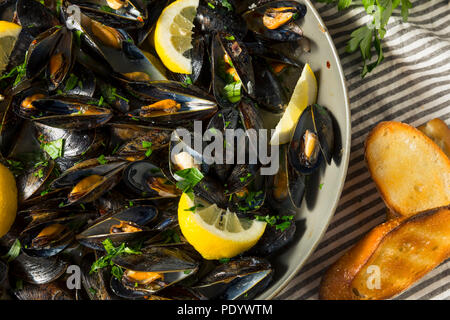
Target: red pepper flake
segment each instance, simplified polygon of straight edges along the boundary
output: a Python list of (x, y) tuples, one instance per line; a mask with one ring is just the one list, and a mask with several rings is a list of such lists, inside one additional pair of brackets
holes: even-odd
[(330, 69), (331, 65), (329, 61), (327, 61), (326, 64), (327, 68)]

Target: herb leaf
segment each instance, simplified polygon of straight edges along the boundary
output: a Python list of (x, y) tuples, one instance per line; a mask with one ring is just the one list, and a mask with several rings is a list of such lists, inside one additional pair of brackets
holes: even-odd
[(12, 261), (17, 258), (17, 257), (20, 253), (21, 248), (21, 244), (19, 240), (20, 239), (16, 239), (14, 243), (12, 245), (7, 254), (1, 257), (2, 259), (7, 261), (8, 263)]

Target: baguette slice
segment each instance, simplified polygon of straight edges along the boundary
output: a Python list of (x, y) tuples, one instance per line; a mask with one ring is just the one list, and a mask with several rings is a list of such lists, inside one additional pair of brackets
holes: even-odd
[(389, 209), (398, 215), (408, 217), (420, 212), (449, 205), (450, 201), (450, 160), (440, 148), (427, 136), (412, 126), (398, 122), (381, 122), (372, 131), (366, 140), (365, 155), (370, 173), (385, 203)]
[[(394, 296), (410, 286), (416, 281), (444, 261), (450, 257), (450, 211), (447, 207), (421, 213), (408, 218), (402, 217), (388, 221), (374, 228), (361, 240), (328, 269), (320, 285), (319, 298), (324, 299), (343, 300), (386, 299)], [(379, 282), (377, 286), (377, 275)]]

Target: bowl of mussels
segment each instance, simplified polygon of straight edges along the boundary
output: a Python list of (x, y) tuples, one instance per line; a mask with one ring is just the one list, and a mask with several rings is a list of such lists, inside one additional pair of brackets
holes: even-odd
[(0, 5), (0, 37), (2, 56), (0, 60), (0, 140), (1, 162), (14, 176), (17, 188), (17, 211), (12, 225), (0, 237), (0, 290), (2, 299), (40, 300), (44, 299), (139, 300), (271, 299), (275, 297), (299, 271), (318, 244), (337, 206), (348, 167), (350, 144), (350, 113), (344, 77), (337, 53), (327, 29), (309, 0), (291, 1), (243, 0), (75, 0), (65, 1), (5, 0)]

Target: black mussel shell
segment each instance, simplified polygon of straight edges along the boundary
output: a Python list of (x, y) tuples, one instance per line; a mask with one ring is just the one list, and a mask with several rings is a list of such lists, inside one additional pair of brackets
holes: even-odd
[(271, 279), (273, 272), (272, 268), (269, 262), (264, 259), (255, 257), (244, 257), (237, 260), (233, 260), (227, 263), (220, 265), (208, 274), (195, 285), (194, 289), (204, 296), (210, 299), (215, 299), (215, 298), (228, 300), (245, 299), (251, 299), (268, 285)]
[[(142, 254), (134, 255), (123, 255), (113, 258), (113, 262), (126, 270), (121, 282), (114, 278), (111, 279), (111, 288), (116, 294), (122, 297), (134, 299), (141, 297), (145, 295), (153, 294), (186, 278), (194, 274), (198, 269), (198, 263), (193, 260), (189, 255), (179, 248), (159, 247), (148, 247), (142, 250)], [(140, 272), (155, 272), (161, 274), (161, 278), (144, 285), (140, 284), (136, 285), (132, 278), (129, 280), (126, 274), (128, 270)]]
[(334, 142), (334, 136), (332, 119), (327, 110), (319, 105), (315, 104), (306, 108), (303, 112), (298, 122), (289, 146), (288, 151), (289, 162), (299, 173), (306, 174), (312, 174), (318, 167), (324, 157), (329, 164), (331, 160)]
[[(136, 205), (112, 215), (96, 223), (77, 235), (76, 239), (83, 245), (92, 249), (104, 251), (103, 241), (109, 238), (115, 246), (119, 246), (122, 242), (128, 244), (155, 236), (158, 233), (145, 227), (145, 226), (155, 220), (158, 215), (158, 211), (154, 206), (146, 205)], [(135, 232), (123, 232), (111, 233), (111, 228), (121, 224), (121, 222), (132, 223), (131, 224), (142, 231), (135, 230)]]
[(130, 164), (124, 171), (123, 180), (128, 187), (135, 193), (144, 197), (176, 197), (180, 195), (180, 190), (176, 188), (175, 184), (170, 181), (161, 171), (158, 167), (149, 162), (150, 161), (137, 161)]
[(12, 290), (15, 297), (20, 300), (75, 300), (75, 297), (72, 291), (67, 288), (67, 284), (63, 281), (56, 281), (51, 283), (36, 285), (37, 284), (24, 283), (22, 287)]
[(267, 200), (271, 207), (278, 211), (290, 213), (294, 214), (299, 207), (300, 209), (305, 192), (306, 185), (305, 184), (305, 176), (299, 173), (292, 167), (288, 161), (287, 147), (282, 145), (280, 149), (279, 166), (278, 172), (274, 175), (268, 176), (266, 178), (266, 184)]
[(52, 282), (57, 279), (65, 273), (68, 266), (68, 263), (56, 257), (34, 257), (22, 253), (17, 258), (10, 262), (12, 275), (29, 283), (36, 284), (43, 284)]
[[(259, 36), (269, 40), (282, 41), (297, 41), (301, 39), (303, 35), (303, 33), (299, 26), (294, 21), (304, 17), (306, 13), (306, 6), (296, 1), (274, 1), (262, 5), (248, 11), (243, 14), (245, 20), (249, 29)], [(281, 19), (277, 19), (281, 15), (285, 16)]]

